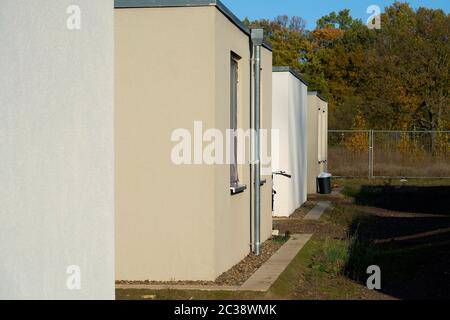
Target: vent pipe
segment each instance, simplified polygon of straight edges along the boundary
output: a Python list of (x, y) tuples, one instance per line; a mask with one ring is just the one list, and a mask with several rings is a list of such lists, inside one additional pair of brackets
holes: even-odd
[(251, 39), (253, 47), (254, 57), (254, 101), (253, 124), (254, 141), (253, 146), (253, 152), (254, 160), (253, 164), (254, 172), (253, 171), (254, 183), (253, 187), (254, 193), (254, 233), (255, 237), (254, 242), (254, 252), (257, 256), (261, 254), (261, 163), (260, 140), (260, 118), (261, 96), (261, 47), (263, 43), (264, 29), (251, 29)]

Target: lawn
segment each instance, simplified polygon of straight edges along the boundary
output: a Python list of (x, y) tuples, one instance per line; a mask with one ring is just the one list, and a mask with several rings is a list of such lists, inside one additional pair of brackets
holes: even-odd
[(262, 300), (299, 299), (384, 299), (385, 297), (369, 290), (363, 286), (341, 275), (331, 274), (326, 271), (317, 270), (312, 265), (313, 260), (317, 255), (321, 255), (325, 242), (325, 238), (318, 237), (314, 236), (305, 246), (270, 289), (267, 293), (250, 292), (216, 291), (209, 292), (205, 291), (165, 290), (124, 290), (120, 289), (116, 290), (117, 299), (125, 299), (192, 300), (247, 300), (258, 299)]
[[(307, 221), (300, 219), (304, 214), (304, 207), (290, 219), (274, 219), (274, 227), (282, 232), (299, 233), (314, 233), (313, 237), (299, 253), (267, 293), (245, 292), (216, 292), (169, 290), (156, 291), (146, 290), (117, 290), (117, 299), (331, 299), (431, 299), (450, 298), (450, 215), (448, 201), (450, 194), (450, 180), (419, 180), (402, 182), (397, 180), (335, 180), (335, 185), (343, 187), (343, 196), (311, 196), (309, 204), (325, 199), (332, 201), (332, 207), (326, 211), (319, 221)], [(366, 270), (369, 265), (377, 265), (381, 268), (382, 289), (378, 292), (367, 289), (365, 284), (367, 277)]]

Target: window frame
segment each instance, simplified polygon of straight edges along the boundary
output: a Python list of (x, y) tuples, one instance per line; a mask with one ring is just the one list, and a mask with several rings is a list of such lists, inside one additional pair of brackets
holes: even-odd
[(239, 102), (240, 74), (239, 70), (241, 57), (235, 53), (231, 51), (230, 55), (230, 127), (231, 137), (230, 142), (231, 144), (230, 149), (231, 153), (230, 170), (230, 188), (231, 194), (237, 194), (245, 191), (247, 187), (240, 183), (239, 174), (238, 155), (237, 157), (238, 149), (238, 138), (236, 133), (238, 129), (239, 117)]

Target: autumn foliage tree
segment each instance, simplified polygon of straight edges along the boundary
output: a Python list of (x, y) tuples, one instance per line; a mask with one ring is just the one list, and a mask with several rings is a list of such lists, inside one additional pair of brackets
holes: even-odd
[(289, 66), (304, 76), (309, 84), (309, 89), (319, 91), (326, 97), (328, 93), (328, 88), (322, 65), (309, 36), (309, 31), (307, 31), (305, 22), (302, 18), (298, 17), (279, 16), (272, 20), (263, 19), (255, 21), (244, 20), (244, 23), (250, 27), (261, 27), (265, 29), (266, 37), (266, 41), (273, 47), (273, 66)]
[[(306, 30), (304, 21), (300, 18), (283, 16), (273, 20), (245, 21), (250, 26), (260, 26), (266, 28), (269, 42), (273, 45), (274, 65), (289, 65), (305, 76), (310, 82), (310, 89), (319, 90), (329, 100), (330, 120), (330, 129), (345, 129), (352, 128), (356, 115), (363, 115), (368, 128), (395, 130), (450, 130), (450, 15), (440, 10), (421, 8), (415, 10), (405, 3), (396, 2), (384, 10), (381, 16), (381, 30), (371, 30), (360, 20), (351, 18), (349, 9), (330, 13), (317, 21), (317, 27), (311, 31)], [(433, 150), (440, 147), (445, 139), (435, 133), (432, 138)]]
[(345, 139), (344, 144), (349, 150), (356, 154), (360, 155), (368, 153), (369, 145), (369, 136), (368, 132), (364, 132), (364, 130), (367, 130), (367, 124), (362, 114), (358, 113), (359, 114), (355, 115), (351, 129), (357, 131), (357, 132), (352, 133)]

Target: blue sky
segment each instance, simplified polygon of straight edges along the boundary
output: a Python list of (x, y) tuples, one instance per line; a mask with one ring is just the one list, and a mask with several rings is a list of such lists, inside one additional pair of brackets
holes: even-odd
[[(338, 11), (346, 8), (351, 9), (351, 15), (355, 18), (360, 18), (365, 22), (370, 15), (366, 13), (367, 9), (370, 5), (378, 5), (382, 10), (394, 2), (393, 0), (221, 0), (225, 5), (241, 19), (248, 17), (252, 20), (262, 18), (272, 18), (281, 15), (286, 14), (290, 16), (300, 16), (306, 20), (309, 29), (314, 29), (316, 21), (321, 17), (333, 11)], [(410, 0), (409, 2), (412, 7), (417, 8), (421, 6), (431, 8), (442, 8), (446, 13), (450, 13), (450, 0)]]

